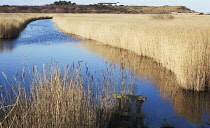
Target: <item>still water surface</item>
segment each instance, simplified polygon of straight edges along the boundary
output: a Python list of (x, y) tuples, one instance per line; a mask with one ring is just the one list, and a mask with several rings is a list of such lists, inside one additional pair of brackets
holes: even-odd
[(40, 68), (44, 64), (51, 63), (52, 59), (58, 62), (59, 66), (71, 65), (73, 63), (81, 62), (83, 66), (89, 67), (90, 72), (98, 72), (109, 67), (106, 65), (116, 65), (119, 72), (123, 70), (133, 77), (136, 85), (133, 94), (146, 96), (148, 100), (143, 103), (143, 113), (146, 114), (145, 124), (152, 128), (160, 127), (167, 124), (179, 128), (199, 128), (201, 127), (210, 128), (210, 97), (209, 93), (196, 93), (184, 91), (177, 87), (173, 73), (164, 69), (152, 60), (144, 57), (140, 57), (132, 53), (123, 50), (101, 45), (93, 42), (85, 41), (75, 38), (59, 31), (53, 23), (52, 20), (46, 19), (48, 20), (40, 20), (30, 23), (21, 34), (19, 38), (12, 40), (0, 40), (0, 86), (7, 84), (3, 75), (2, 72), (8, 76), (8, 78), (18, 77), (22, 76), (17, 73), (35, 65)]

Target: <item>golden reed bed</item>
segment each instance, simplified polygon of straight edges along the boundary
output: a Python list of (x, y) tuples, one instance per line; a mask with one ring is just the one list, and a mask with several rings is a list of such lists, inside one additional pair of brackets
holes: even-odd
[(0, 108), (0, 128), (16, 128), (20, 127), (25, 128), (49, 128), (68, 128), (66, 127), (75, 128), (107, 128), (112, 124), (113, 112), (117, 111), (118, 105), (117, 100), (113, 99), (111, 95), (117, 93), (133, 95), (135, 84), (132, 82), (134, 77), (127, 77), (123, 70), (119, 70), (126, 76), (121, 80), (129, 82), (122, 88), (118, 89), (119, 84), (116, 84), (116, 72), (113, 70), (114, 66), (109, 65), (100, 72), (104, 77), (101, 80), (99, 76), (88, 71), (88, 67), (85, 67), (86, 73), (81, 71), (80, 63), (69, 65), (59, 69), (57, 62), (52, 61), (49, 65), (44, 65), (40, 72), (40, 67), (33, 66), (33, 70), (23, 71), (21, 72), (31, 72), (27, 75), (31, 77), (31, 85), (25, 85), (25, 83), (18, 81), (14, 76), (14, 80), (7, 77), (6, 74), (2, 73), (9, 84), (1, 87)]
[(0, 39), (5, 39), (14, 38), (18, 37), (20, 33), (25, 27), (29, 22), (40, 19), (52, 18), (52, 16), (48, 14), (7, 14), (1, 13), (0, 16)]
[[(158, 89), (160, 93), (164, 100), (169, 101), (171, 102), (175, 111), (177, 115), (184, 117), (190, 122), (196, 124), (201, 124), (204, 119), (203, 112), (205, 111), (207, 115), (209, 115), (210, 117), (210, 100), (206, 100), (210, 98), (210, 93), (208, 92), (201, 93), (199, 92), (191, 92), (184, 90), (180, 87), (178, 85), (174, 74), (168, 70), (161, 66), (150, 58), (146, 57), (142, 57), (137, 55), (134, 53), (127, 50), (118, 49), (108, 46), (106, 46), (102, 44), (101, 45), (95, 42), (90, 42), (82, 44), (78, 44), (76, 45), (83, 49), (87, 50), (93, 53), (95, 53), (110, 62), (115, 63), (121, 66), (121, 68), (128, 69), (136, 76), (141, 79), (148, 78), (152, 81), (152, 85)], [(194, 107), (189, 107), (189, 106), (193, 106)]]
[(209, 84), (210, 82), (210, 60), (209, 62), (210, 54), (210, 16), (188, 15), (190, 16), (184, 15), (179, 16), (177, 15), (170, 19), (159, 19), (155, 18), (151, 15), (140, 15), (124, 14), (120, 15), (114, 14), (64, 14), (62, 15), (58, 15), (53, 18), (54, 23), (62, 30), (67, 33), (78, 35), (82, 37), (98, 41), (98, 42), (120, 48), (126, 49), (134, 52), (140, 55), (150, 57), (175, 74), (177, 81), (181, 87), (186, 89), (199, 91), (208, 90), (210, 86)]

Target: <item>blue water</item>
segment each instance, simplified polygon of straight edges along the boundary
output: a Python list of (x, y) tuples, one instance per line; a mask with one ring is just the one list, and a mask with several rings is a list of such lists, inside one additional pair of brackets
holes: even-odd
[[(29, 70), (35, 65), (41, 69), (44, 64), (49, 64), (53, 61), (56, 61), (60, 67), (74, 63), (81, 62), (81, 66), (85, 70), (88, 66), (88, 70), (92, 73), (96, 72), (100, 79), (100, 72), (110, 66), (114, 72), (118, 75), (116, 83), (120, 83), (122, 80), (121, 76), (122, 70), (125, 76), (134, 79), (135, 89), (133, 89), (135, 95), (142, 95), (147, 97), (147, 101), (144, 102), (143, 107), (143, 113), (146, 114), (145, 124), (150, 127), (155, 128), (168, 125), (180, 128), (201, 127), (210, 127), (209, 109), (207, 108), (209, 104), (209, 94), (193, 94), (189, 94), (186, 92), (179, 92), (173, 89), (165, 89), (165, 85), (168, 83), (171, 87), (169, 80), (164, 80), (167, 78), (161, 77), (161, 71), (157, 72), (158, 75), (151, 75), (155, 70), (150, 71), (150, 75), (146, 72), (142, 70), (143, 74), (141, 71), (142, 67), (124, 66), (123, 69), (118, 59), (108, 59), (120, 50), (106, 46), (100, 46), (96, 44), (89, 45), (88, 42), (82, 40), (68, 35), (58, 30), (50, 18), (46, 20), (40, 20), (30, 23), (21, 34), (19, 38), (11, 40), (0, 40), (0, 85), (5, 87), (5, 84), (11, 84), (5, 78), (3, 74), (6, 74), (7, 77), (11, 79), (16, 78), (21, 80), (21, 72)], [(189, 102), (189, 104), (179, 103), (179, 100), (185, 100), (189, 97), (196, 97), (201, 101), (201, 105), (196, 104), (195, 101)], [(114, 53), (112, 54), (106, 54), (102, 55), (103, 51), (108, 49)], [(132, 59), (128, 61), (124, 61), (125, 65), (132, 65)], [(198, 111), (197, 109), (203, 111), (194, 115), (193, 111)], [(181, 95), (183, 95), (182, 99), (175, 98)], [(141, 63), (142, 59), (141, 59), (134, 63)], [(130, 55), (133, 56), (138, 59), (137, 55)], [(132, 54), (125, 52), (125, 55)], [(147, 68), (150, 64), (146, 64)], [(152, 64), (150, 68), (154, 67)], [(190, 111), (185, 111), (185, 109)]]

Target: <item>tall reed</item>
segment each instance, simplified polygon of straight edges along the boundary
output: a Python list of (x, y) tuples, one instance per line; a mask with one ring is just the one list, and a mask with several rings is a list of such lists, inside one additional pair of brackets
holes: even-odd
[[(33, 73), (30, 86), (26, 87), (16, 80), (13, 86), (12, 92), (5, 95), (1, 95), (2, 101), (0, 105), (0, 127), (22, 127), (26, 128), (31, 127), (35, 127), (39, 128), (46, 127), (88, 127), (92, 128), (96, 127), (109, 127), (112, 115), (112, 112), (116, 110), (116, 106), (117, 104), (115, 100), (111, 98), (112, 93), (133, 94), (132, 90), (134, 85), (131, 81), (125, 85), (125, 88), (118, 89), (119, 86), (116, 81), (114, 69), (115, 66), (111, 66), (110, 68), (103, 69), (102, 78), (98, 78), (96, 74), (91, 74), (88, 69), (88, 66), (83, 72), (79, 62), (79, 64), (74, 64), (70, 66), (66, 66), (62, 71), (57, 65), (51, 65), (47, 67), (43, 65), (43, 71), (38, 71), (36, 67), (33, 67)], [(128, 79), (123, 78), (122, 81), (127, 81)]]
[(18, 37), (20, 33), (25, 27), (28, 23), (35, 20), (48, 18), (52, 18), (52, 16), (48, 14), (5, 14), (1, 13), (0, 16), (0, 39), (5, 39), (14, 38)]
[(210, 54), (210, 43), (209, 39), (210, 35), (210, 17), (206, 16), (186, 16), (184, 15), (180, 16), (176, 16), (171, 20), (160, 20), (152, 19), (150, 15), (131, 15), (91, 14), (71, 14), (65, 15), (59, 15), (55, 16), (53, 20), (61, 30), (65, 32), (101, 42), (101, 43), (129, 50), (134, 52), (140, 55), (149, 57), (153, 59), (162, 65), (169, 70), (175, 73), (177, 81), (182, 88), (186, 89), (199, 91), (208, 90), (210, 87), (210, 60), (209, 62)]

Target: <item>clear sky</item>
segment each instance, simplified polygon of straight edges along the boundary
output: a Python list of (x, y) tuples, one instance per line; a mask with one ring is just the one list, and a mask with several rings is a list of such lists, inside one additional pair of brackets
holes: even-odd
[[(185, 6), (189, 8), (198, 12), (206, 12), (204, 13), (210, 12), (210, 0), (65, 0), (67, 1), (76, 2), (74, 3), (81, 4), (94, 4), (102, 2), (120, 2), (120, 4), (127, 5), (131, 5), (148, 6), (158, 6), (169, 5), (173, 6), (178, 5)], [(41, 5), (53, 3), (55, 1), (60, 1), (58, 0), (0, 0), (0, 5)]]

